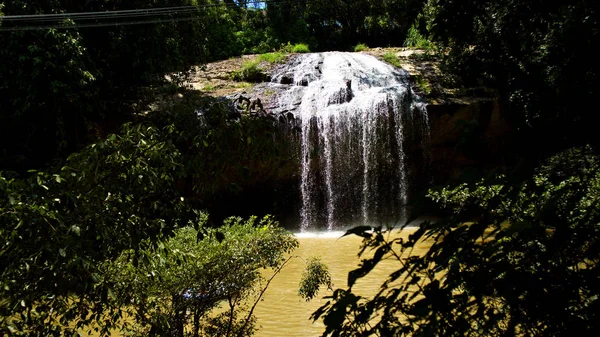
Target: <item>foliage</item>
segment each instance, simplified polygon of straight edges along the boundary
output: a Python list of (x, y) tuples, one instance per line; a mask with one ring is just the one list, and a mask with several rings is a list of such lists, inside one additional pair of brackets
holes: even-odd
[(272, 64), (277, 63), (282, 63), (286, 60), (286, 56), (284, 53), (280, 52), (275, 52), (271, 53), (261, 54), (257, 57), (258, 62), (267, 62)]
[(233, 71), (230, 75), (232, 80), (236, 81), (249, 82), (262, 82), (266, 80), (267, 76), (261, 66), (261, 63), (265, 62), (270, 64), (279, 63), (283, 63), (287, 57), (284, 53), (280, 52), (274, 52), (270, 53), (266, 53), (258, 55), (257, 57), (249, 61), (245, 62), (240, 70)]
[(387, 1), (365, 0), (320, 0), (311, 2), (306, 5), (303, 17), (316, 41), (316, 50), (347, 50), (361, 41), (371, 46), (401, 45), (402, 39), (411, 24), (422, 10), (426, 0), (391, 0)]
[[(157, 249), (151, 249), (142, 253), (151, 257), (149, 263), (136, 267), (131, 258), (133, 252), (125, 252), (120, 258), (106, 266), (107, 277), (115, 281), (115, 292), (118, 304), (127, 310), (129, 317), (135, 318), (135, 329), (159, 336), (183, 336), (184, 326), (193, 326), (193, 335), (238, 336), (250, 336), (254, 330), (252, 312), (246, 315), (249, 305), (260, 299), (258, 292), (264, 285), (261, 269), (269, 268), (277, 269), (285, 263), (285, 254), (289, 254), (299, 244), (292, 234), (279, 227), (269, 216), (259, 221), (254, 217), (244, 221), (240, 218), (228, 218), (219, 230), (211, 229), (205, 234), (191, 227), (185, 227), (177, 230), (174, 236)], [(220, 313), (210, 314), (223, 303), (227, 302), (227, 308)], [(204, 215), (194, 225), (201, 228), (206, 220)], [(198, 240), (199, 235), (205, 236), (202, 240)]]
[(414, 77), (414, 81), (419, 91), (428, 96), (431, 92), (431, 88), (428, 82), (423, 76), (415, 75)]
[(106, 313), (106, 300), (112, 296), (110, 284), (99, 272), (98, 265), (105, 260), (117, 257), (125, 249), (139, 250), (150, 239), (157, 239), (170, 233), (179, 223), (187, 218), (185, 205), (173, 182), (182, 173), (181, 154), (168, 138), (173, 130), (169, 128), (161, 129), (141, 124), (136, 126), (125, 125), (122, 133), (110, 135), (106, 140), (89, 146), (68, 158), (65, 166), (52, 172), (34, 172), (29, 179), (20, 179), (7, 173), (0, 174), (0, 236), (3, 242), (0, 257), (1, 272), (0, 277), (0, 332), (11, 335), (28, 334), (57, 336), (95, 321), (109, 329), (111, 322), (102, 322), (102, 315)]
[(235, 88), (248, 88), (253, 86), (254, 85), (248, 82), (239, 82), (234, 85)]
[(432, 50), (434, 46), (432, 42), (429, 41), (426, 37), (421, 34), (417, 28), (413, 24), (408, 30), (406, 39), (404, 42), (404, 47), (414, 48), (419, 49)]
[(402, 66), (398, 57), (395, 53), (391, 52), (386, 52), (383, 56), (384, 61), (396, 67), (401, 68)]
[(255, 54), (266, 53), (275, 50), (279, 43), (277, 39), (273, 36), (274, 34), (268, 25), (268, 21), (267, 19), (260, 10), (249, 9), (243, 12), (239, 12), (244, 16), (238, 18), (239, 25), (235, 34), (236, 38), (242, 49), (240, 53), (247, 54)]
[[(386, 238), (380, 229), (372, 233), (360, 229), (353, 231), (365, 238), (361, 254), (368, 250), (374, 250), (372, 257), (363, 260), (359, 268), (349, 273), (348, 288), (335, 290), (328, 303), (313, 314), (314, 319), (322, 317), (326, 326), (324, 335), (347, 336), (365, 335), (405, 336), (439, 335), (448, 336), (514, 336), (519, 335), (542, 336), (571, 336), (574, 330), (584, 335), (596, 335), (600, 330), (599, 321), (600, 211), (600, 159), (587, 147), (569, 150), (555, 155), (537, 169), (533, 177), (518, 184), (501, 176), (494, 180), (486, 180), (472, 186), (466, 184), (430, 192), (429, 197), (451, 211), (451, 215), (435, 223), (426, 222), (406, 240), (399, 238)], [(382, 261), (388, 259), (396, 260), (399, 268), (388, 276), (377, 295), (369, 299), (354, 294), (351, 289), (356, 280), (368, 274)], [(412, 255), (413, 249), (423, 243), (432, 245), (423, 255)]]
[(269, 0), (265, 2), (266, 4), (266, 23), (268, 27), (267, 31), (272, 38), (277, 44), (281, 45), (286, 42), (294, 44), (304, 42), (310, 42), (314, 40), (311, 33), (311, 29), (306, 21), (307, 11), (308, 4), (287, 0), (282, 1), (276, 0)]
[(266, 75), (259, 65), (259, 60), (251, 60), (253, 61), (248, 61), (243, 64), (242, 69), (231, 72), (231, 76), (232, 80), (236, 81), (255, 82), (262, 82), (266, 80)]
[(283, 53), (290, 54), (288, 53), (293, 53), (293, 47), (294, 47), (289, 41), (286, 43), (282, 43), (279, 48), (278, 50)]
[[(91, 142), (89, 128), (94, 123), (122, 121), (133, 111), (130, 101), (135, 100), (143, 87), (160, 80), (164, 72), (185, 70), (187, 66), (204, 61), (205, 51), (201, 38), (204, 34), (202, 20), (193, 21), (102, 27), (92, 29), (76, 28), (82, 21), (65, 20), (56, 24), (61, 28), (19, 31), (0, 31), (3, 47), (0, 51), (0, 132), (0, 167), (25, 173), (28, 169), (47, 167), (56, 159), (62, 160)], [(20, 15), (77, 12), (111, 11), (121, 9), (162, 7), (159, 3), (138, 0), (129, 2), (96, 0), (83, 3), (64, 0), (42, 1), (11, 0), (2, 2), (4, 15)], [(11, 25), (12, 21), (2, 20), (2, 28), (32, 27), (36, 22), (24, 21)], [(171, 6), (191, 5), (196, 2), (189, 0), (170, 1)]]
[(57, 156), (65, 154), (77, 137), (76, 130), (86, 126), (82, 123), (89, 112), (89, 96), (92, 89), (91, 84), (95, 82), (97, 77), (90, 68), (89, 60), (86, 54), (86, 49), (82, 44), (82, 36), (76, 32), (65, 30), (51, 30), (44, 32), (1, 32), (3, 39), (0, 55), (0, 136), (1, 149), (0, 164), (3, 168), (22, 171), (48, 163)]
[(540, 154), (540, 146), (556, 148), (592, 141), (596, 142), (594, 122), (595, 113), (587, 107), (595, 105), (600, 92), (598, 64), (594, 54), (588, 51), (600, 43), (597, 6), (593, 0), (579, 0), (549, 5), (546, 1), (507, 1), (503, 0), (469, 1), (438, 0), (432, 13), (433, 17), (431, 28), (434, 37), (449, 49), (450, 64), (462, 74), (468, 85), (489, 85), (498, 88), (512, 122), (526, 131), (530, 136), (518, 145), (530, 144), (530, 155)]
[(207, 83), (203, 88), (202, 90), (205, 91), (212, 91), (216, 90), (216, 88), (213, 84), (209, 83)]
[(308, 45), (303, 43), (298, 43), (293, 46), (292, 51), (294, 53), (309, 53), (310, 51), (310, 49)]
[(288, 41), (287, 44), (281, 44), (280, 48), (279, 49), (280, 52), (289, 54), (292, 53), (308, 53), (310, 52), (310, 48), (308, 44), (302, 43), (297, 43), (293, 45)]
[(354, 51), (357, 52), (365, 51), (369, 50), (369, 48), (366, 44), (362, 43), (358, 43), (354, 48)]
[(317, 296), (320, 286), (325, 286), (330, 290), (333, 286), (330, 274), (326, 265), (317, 257), (310, 257), (306, 263), (306, 267), (302, 274), (298, 294), (303, 298), (308, 301)]

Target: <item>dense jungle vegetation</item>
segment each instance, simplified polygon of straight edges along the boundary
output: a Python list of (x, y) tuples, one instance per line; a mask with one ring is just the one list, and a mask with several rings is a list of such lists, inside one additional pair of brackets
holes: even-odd
[[(184, 104), (165, 105), (148, 114), (148, 105), (163, 93), (179, 93), (189, 67), (244, 54), (264, 53), (300, 45), (299, 51), (359, 50), (368, 47), (402, 46), (424, 48), (442, 58), (447, 71), (457, 75), (463, 85), (495, 88), (504, 114), (517, 131), (513, 136), (509, 165), (494, 172), (480, 172), (484, 179), (431, 188), (426, 197), (427, 211), (442, 214), (442, 221), (426, 223), (407, 241), (390, 240), (381, 232), (358, 227), (350, 232), (365, 237), (364, 251), (376, 251), (348, 276), (348, 287), (338, 289), (313, 318), (324, 320), (328, 336), (518, 336), (597, 336), (600, 329), (600, 176), (595, 112), (600, 88), (596, 47), (600, 42), (598, 9), (594, 0), (549, 1), (539, 0), (222, 0), (1, 0), (0, 11), (0, 334), (12, 336), (62, 336), (97, 328), (103, 333), (118, 327), (140, 335), (183, 336), (182, 312), (193, 310), (193, 335), (246, 336), (255, 332), (252, 315), (245, 315), (242, 302), (255, 300), (262, 268), (279, 268), (298, 242), (271, 218), (231, 218), (222, 223), (211, 222), (203, 211), (215, 190), (243, 188), (222, 179), (220, 172), (243, 179), (265, 180), (277, 172), (264, 173), (267, 168), (284, 168), (291, 151), (283, 146), (277, 123), (247, 115), (231, 120), (225, 102), (202, 97), (194, 107)], [(375, 298), (362, 298), (352, 292), (353, 283), (389, 257), (398, 260), (398, 267)], [(312, 298), (319, 284), (328, 284), (322, 265), (313, 264), (313, 279), (302, 292)], [(426, 256), (410, 256), (411, 247), (424, 238), (436, 239)], [(228, 300), (231, 310), (208, 320), (204, 315), (220, 302)], [(206, 118), (198, 120), (196, 110), (200, 107)], [(165, 74), (180, 74), (167, 82)]]

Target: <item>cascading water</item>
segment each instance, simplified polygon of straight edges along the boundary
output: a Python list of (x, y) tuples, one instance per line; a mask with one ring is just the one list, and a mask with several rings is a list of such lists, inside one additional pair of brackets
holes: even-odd
[(325, 226), (330, 230), (341, 225), (378, 223), (405, 218), (408, 189), (408, 175), (406, 147), (410, 138), (417, 141), (430, 138), (425, 106), (410, 89), (407, 72), (393, 67), (368, 55), (356, 53), (329, 52), (299, 56), (294, 64), (273, 74), (273, 82), (291, 86), (279, 96), (279, 106), (292, 112), (301, 123), (301, 231)]

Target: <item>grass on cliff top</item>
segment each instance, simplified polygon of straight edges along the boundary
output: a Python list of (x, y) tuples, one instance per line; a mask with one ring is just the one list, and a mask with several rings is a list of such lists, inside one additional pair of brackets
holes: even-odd
[(258, 63), (263, 62), (267, 62), (271, 64), (279, 63), (283, 63), (286, 59), (286, 55), (284, 53), (280, 52), (274, 52), (270, 53), (260, 54), (257, 59)]
[(301, 43), (297, 43), (299, 44), (295, 44), (292, 48), (292, 52), (295, 53), (309, 53), (310, 51), (309, 47), (307, 44)]
[(232, 80), (240, 82), (262, 82), (266, 76), (263, 70), (259, 65), (259, 57), (257, 59), (245, 62), (240, 70), (233, 71), (230, 76)]
[(369, 50), (369, 46), (363, 43), (359, 43), (354, 47), (354, 51), (357, 52), (365, 51)]
[(293, 45), (289, 42), (286, 43), (288, 44), (281, 44), (279, 51), (285, 53), (289, 54), (292, 53), (309, 53), (310, 51), (308, 44), (302, 43), (298, 43)]

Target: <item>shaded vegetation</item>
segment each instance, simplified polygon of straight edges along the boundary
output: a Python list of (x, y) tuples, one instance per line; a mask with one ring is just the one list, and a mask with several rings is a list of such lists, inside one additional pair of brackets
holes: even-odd
[[(407, 240), (389, 238), (379, 229), (373, 233), (357, 229), (352, 232), (365, 237), (361, 254), (374, 250), (373, 257), (364, 259), (358, 268), (348, 274), (348, 288), (335, 290), (328, 303), (313, 314), (314, 320), (323, 317), (326, 328), (324, 335), (346, 336), (389, 335), (398, 336), (431, 335), (458, 336), (569, 336), (575, 331), (583, 335), (596, 335), (600, 330), (598, 323), (600, 289), (598, 285), (600, 258), (600, 210), (600, 191), (599, 158), (587, 147), (569, 150), (553, 156), (537, 169), (533, 176), (518, 184), (502, 176), (470, 185), (466, 184), (430, 192), (429, 197), (451, 213), (436, 223), (426, 222)], [(396, 260), (398, 267), (382, 284), (379, 292), (372, 298), (364, 298), (351, 292), (355, 282), (369, 273), (381, 262), (388, 259)], [(424, 240), (433, 244), (424, 255), (412, 254), (414, 247)]]
[(600, 42), (597, 10), (592, 1), (582, 0), (566, 3), (549, 4), (544, 1), (451, 1), (439, 0), (431, 10), (431, 31), (434, 37), (449, 49), (449, 63), (462, 74), (467, 83), (478, 85), (485, 84), (499, 89), (508, 114), (524, 130), (521, 144), (526, 145), (530, 156), (551, 154), (555, 149), (584, 144), (588, 142), (598, 145), (592, 121), (594, 113), (590, 106), (595, 106), (599, 97), (598, 64), (589, 50)]

